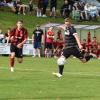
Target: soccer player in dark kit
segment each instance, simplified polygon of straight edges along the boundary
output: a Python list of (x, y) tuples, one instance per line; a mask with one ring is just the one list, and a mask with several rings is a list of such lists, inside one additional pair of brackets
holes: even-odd
[(82, 46), (80, 42), (80, 40), (77, 33), (75, 28), (72, 26), (71, 21), (68, 17), (66, 20), (65, 18), (65, 24), (59, 27), (60, 29), (61, 27), (64, 31), (65, 35), (65, 41), (64, 39), (65, 42), (63, 51), (61, 56), (58, 58), (57, 63), (59, 68), (59, 72), (57, 73), (53, 72), (55, 73), (52, 74), (58, 77), (62, 77), (63, 73), (64, 66), (65, 60), (66, 59), (70, 57), (72, 55), (79, 59), (84, 63), (90, 60), (90, 58), (94, 57), (93, 56), (89, 54), (89, 55), (84, 56), (81, 52), (82, 48)]
[(14, 72), (14, 58), (17, 57), (19, 63), (22, 63), (23, 59), (23, 45), (26, 41), (28, 36), (28, 32), (27, 31), (23, 26), (23, 21), (22, 20), (18, 20), (17, 22), (17, 26), (13, 29), (12, 30), (10, 33), (9, 39), (11, 43), (10, 50), (11, 54), (10, 52), (10, 68), (11, 72)]

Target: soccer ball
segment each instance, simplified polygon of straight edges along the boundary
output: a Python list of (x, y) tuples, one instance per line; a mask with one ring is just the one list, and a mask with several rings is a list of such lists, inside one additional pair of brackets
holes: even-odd
[(64, 65), (65, 61), (65, 57), (60, 57), (59, 59), (58, 57), (57, 64), (60, 65)]

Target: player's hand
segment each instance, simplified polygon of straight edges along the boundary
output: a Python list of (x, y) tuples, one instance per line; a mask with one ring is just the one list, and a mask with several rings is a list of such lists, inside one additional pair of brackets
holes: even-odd
[(9, 39), (12, 41), (14, 41), (14, 36), (13, 36)]
[(83, 49), (82, 45), (79, 45), (79, 49), (82, 50)]
[(22, 48), (22, 44), (18, 44), (17, 47), (18, 48)]

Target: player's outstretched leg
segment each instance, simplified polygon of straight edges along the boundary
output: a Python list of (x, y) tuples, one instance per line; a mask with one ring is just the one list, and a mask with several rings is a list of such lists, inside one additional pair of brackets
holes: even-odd
[(62, 57), (58, 58), (57, 62), (59, 69), (58, 73), (53, 72), (53, 76), (54, 75), (60, 78), (61, 77), (62, 77), (64, 66), (65, 61), (65, 57), (64, 56), (60, 56)]

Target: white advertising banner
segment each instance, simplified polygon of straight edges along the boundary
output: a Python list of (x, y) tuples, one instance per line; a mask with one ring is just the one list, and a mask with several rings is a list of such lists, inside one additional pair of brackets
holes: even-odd
[(0, 54), (10, 54), (10, 45), (6, 46), (4, 45), (6, 44), (0, 44)]
[(33, 44), (24, 44), (23, 49), (23, 55), (33, 55)]
[[(33, 55), (33, 44), (24, 44), (23, 49), (23, 55)], [(0, 54), (10, 54), (10, 44), (7, 46), (4, 45), (6, 44), (0, 44)]]

